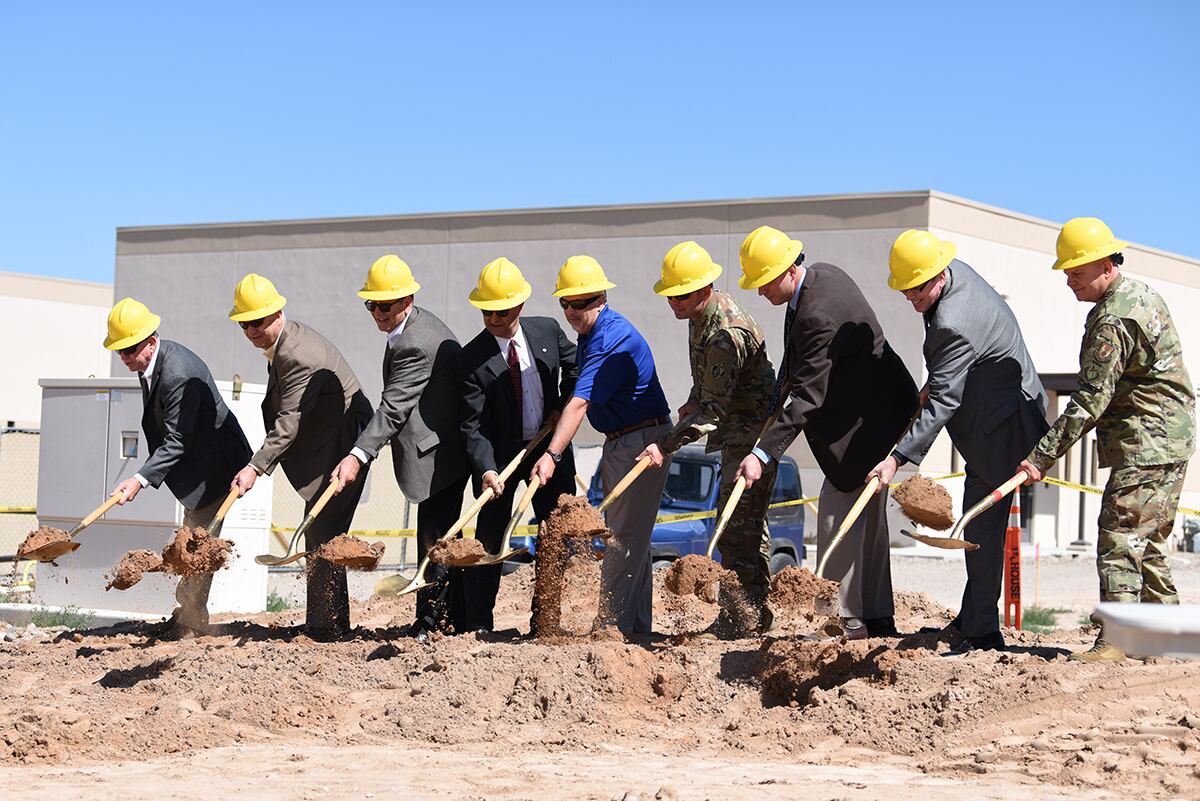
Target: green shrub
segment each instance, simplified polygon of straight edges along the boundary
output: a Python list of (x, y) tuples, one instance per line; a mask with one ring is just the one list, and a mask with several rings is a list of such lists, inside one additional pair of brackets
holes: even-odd
[(293, 608), (294, 605), (286, 598), (280, 595), (275, 590), (271, 590), (267, 597), (266, 606), (266, 612), (281, 612)]
[(57, 610), (51, 610), (44, 608), (35, 609), (31, 611), (31, 622), (40, 628), (46, 628), (56, 626), (62, 626), (72, 629), (85, 629), (90, 627), (94, 620), (94, 615), (89, 612), (84, 612), (79, 607), (71, 605)]
[(1070, 610), (1059, 608), (1052, 608), (1036, 606), (1031, 606), (1022, 610), (1022, 629), (1044, 634), (1056, 629), (1058, 625), (1057, 616)]

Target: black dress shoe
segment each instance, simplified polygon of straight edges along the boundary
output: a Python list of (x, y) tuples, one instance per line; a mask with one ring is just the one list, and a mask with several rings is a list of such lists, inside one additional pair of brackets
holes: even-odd
[(948, 654), (954, 656), (967, 654), (973, 651), (988, 650), (1005, 651), (1006, 647), (1002, 634), (995, 632), (981, 637), (964, 637), (949, 650)]
[(895, 626), (894, 617), (888, 616), (877, 618), (864, 618), (863, 622), (866, 627), (868, 634), (871, 638), (882, 637), (897, 637), (901, 636)]

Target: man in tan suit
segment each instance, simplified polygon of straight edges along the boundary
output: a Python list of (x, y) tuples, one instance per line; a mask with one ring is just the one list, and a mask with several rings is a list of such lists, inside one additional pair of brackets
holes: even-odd
[[(327, 485), (328, 477), (370, 419), (373, 411), (352, 370), (335, 346), (319, 333), (303, 324), (286, 320), (282, 310), (286, 302), (267, 278), (251, 273), (238, 282), (230, 318), (239, 323), (250, 343), (262, 350), (269, 363), (267, 392), (262, 405), (266, 432), (264, 443), (232, 481), (243, 493), (252, 487), (258, 475), (269, 474), (280, 463), (289, 481), (306, 503), (306, 515)], [(306, 633), (317, 639), (334, 639), (350, 631), (349, 602), (345, 570), (323, 560), (312, 560), (307, 577)], [(305, 534), (305, 548), (310, 551), (349, 529), (365, 481), (358, 481), (330, 501)]]

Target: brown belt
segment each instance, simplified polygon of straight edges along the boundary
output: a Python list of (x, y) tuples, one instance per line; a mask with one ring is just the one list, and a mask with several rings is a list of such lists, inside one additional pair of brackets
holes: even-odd
[(605, 435), (608, 441), (614, 440), (626, 434), (649, 427), (671, 423), (670, 417), (655, 417), (618, 429)]

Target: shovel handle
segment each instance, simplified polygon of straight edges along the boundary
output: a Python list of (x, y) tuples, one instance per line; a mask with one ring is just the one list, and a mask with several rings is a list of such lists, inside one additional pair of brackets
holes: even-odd
[(214, 524), (223, 520), (226, 516), (234, 503), (240, 496), (240, 488), (234, 487), (229, 493), (219, 508), (213, 520)]
[(525, 490), (518, 501), (516, 509), (505, 529), (499, 553), (504, 554), (509, 551), (511, 537), (518, 523), (530, 504), (535, 493), (540, 485), (540, 480), (536, 475), (530, 479)]
[(746, 480), (744, 476), (739, 476), (732, 489), (729, 497), (714, 530), (706, 552), (707, 557), (711, 559), (716, 546), (746, 487)]
[(650, 456), (645, 456), (640, 459), (618, 483), (607, 497), (602, 502), (599, 508), (601, 513), (626, 490), (650, 464)]
[(1027, 480), (1028, 476), (1025, 471), (1020, 471), (994, 490), (987, 496), (964, 513), (954, 527), (948, 537), (956, 538), (970, 521), (1002, 499)]
[(829, 544), (825, 549), (815, 574), (818, 577), (823, 577), (824, 568), (830, 556), (855, 522), (873, 495), (880, 482), (878, 476), (872, 476), (865, 486), (863, 491), (854, 503)]
[[(468, 509), (450, 528), (440, 539), (451, 539), (460, 531), (479, 513), (483, 506), (495, 497), (494, 491), (490, 488), (485, 488)], [(547, 422), (535, 435), (523, 449), (510, 461), (499, 475), (499, 479), (502, 483), (509, 478), (532, 449), (536, 447), (553, 429), (553, 423)]]
[(315, 519), (338, 490), (340, 483), (336, 478), (331, 480), (329, 485), (316, 502), (309, 513), (303, 520), (293, 535), (293, 546), (313, 523)]
[(80, 522), (68, 535), (72, 537), (85, 529), (106, 513), (110, 509), (123, 497), (124, 492), (116, 491), (108, 499), (85, 517)]

